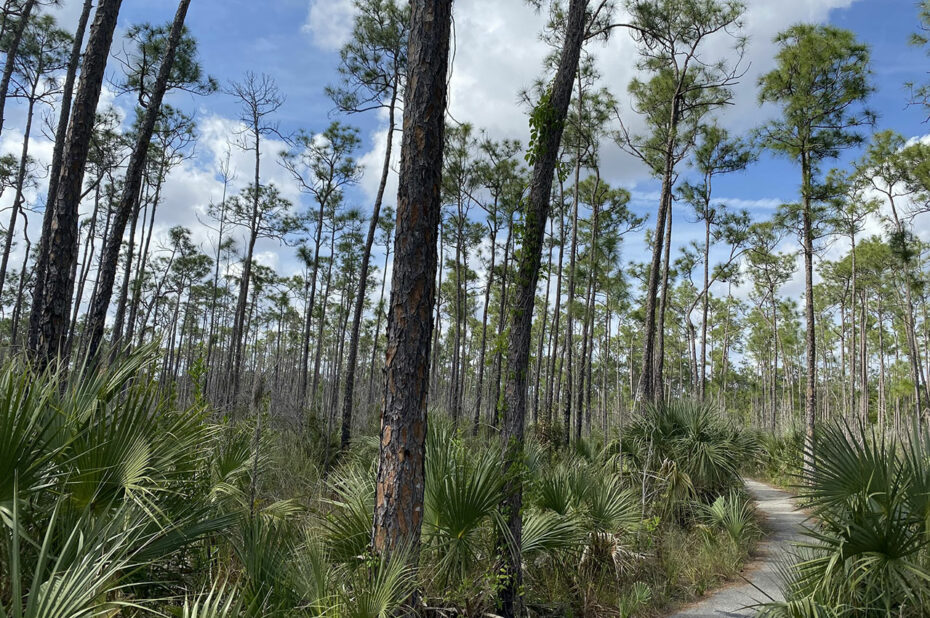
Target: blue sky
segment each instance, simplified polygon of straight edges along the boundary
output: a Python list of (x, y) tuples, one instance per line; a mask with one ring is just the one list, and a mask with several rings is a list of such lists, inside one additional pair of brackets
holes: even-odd
[[(335, 81), (338, 50), (351, 28), (351, 0), (193, 0), (187, 24), (199, 42), (202, 65), (224, 85), (249, 70), (274, 76), (287, 101), (276, 117), (284, 133), (296, 130), (321, 131), (334, 118), (323, 88)], [(869, 105), (879, 113), (878, 129), (892, 128), (911, 138), (930, 133), (923, 110), (906, 107), (904, 81), (926, 79), (930, 61), (923, 51), (907, 45), (907, 38), (917, 25), (915, 0), (749, 0), (746, 18), (749, 70), (736, 91), (736, 104), (727, 110), (721, 121), (735, 132), (745, 132), (764, 121), (770, 111), (756, 105), (756, 78), (773, 66), (773, 35), (785, 27), (801, 21), (827, 22), (850, 29), (871, 46), (875, 93)], [(469, 122), (496, 138), (527, 139), (527, 122), (516, 94), (540, 75), (541, 61), (547, 50), (537, 37), (547, 16), (535, 13), (523, 0), (457, 0), (455, 6), (455, 53), (450, 94), (450, 112), (457, 121)], [(215, 170), (228, 136), (236, 127), (237, 106), (232, 97), (219, 93), (206, 98), (176, 93), (170, 102), (196, 113), (201, 136), (193, 158), (170, 176), (158, 225), (162, 231), (178, 223), (194, 228), (195, 237), (206, 245), (210, 240), (196, 218), (220, 192)], [(718, 196), (734, 205), (748, 207), (758, 219), (768, 217), (776, 203), (795, 200), (798, 172), (790, 162), (764, 156), (755, 166), (717, 182)], [(361, 185), (347, 192), (347, 204), (369, 211), (384, 145), (384, 118), (372, 113), (343, 119), (360, 128), (364, 144), (357, 155), (367, 170)], [(621, 31), (606, 45), (593, 48), (604, 83), (620, 100), (626, 121), (636, 127), (637, 119), (630, 114), (626, 85), (634, 73), (635, 50), (627, 34)], [(632, 207), (643, 215), (653, 212), (656, 183), (637, 165), (611, 144), (604, 144), (602, 175), (615, 185), (622, 185), (635, 192)], [(169, 21), (177, 5), (170, 0), (124, 0), (119, 29), (135, 23)], [(303, 209), (308, 206), (273, 157), (283, 144), (270, 143), (264, 165), (267, 180), (275, 182)], [(259, 248), (258, 258), (286, 274), (297, 270), (293, 248), (265, 241)], [(676, 221), (675, 242), (686, 243), (697, 230), (682, 210)], [(72, 28), (81, 2), (68, 0), (56, 12), (64, 26)], [(626, 256), (640, 259), (643, 242), (641, 233), (627, 242)], [(0, 149), (17, 152), (19, 139), (11, 129), (0, 141)], [(238, 153), (233, 160), (242, 170), (236, 183), (245, 184), (249, 154)], [(133, 102), (105, 93), (104, 102), (129, 110)], [(50, 152), (50, 145), (37, 138), (36, 156)], [(396, 181), (392, 179), (385, 201), (394, 202)], [(112, 61), (108, 70), (115, 78), (119, 65)], [(719, 41), (714, 51), (725, 52), (727, 42)], [(846, 153), (844, 161), (858, 154)]]

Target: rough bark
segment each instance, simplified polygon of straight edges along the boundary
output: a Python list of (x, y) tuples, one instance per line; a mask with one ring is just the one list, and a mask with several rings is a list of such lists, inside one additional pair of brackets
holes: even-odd
[(105, 70), (122, 0), (100, 0), (92, 26), (62, 154), (62, 164), (55, 196), (49, 207), (53, 209), (46, 243), (48, 253), (43, 286), (34, 297), (31, 322), (36, 327), (30, 338), (30, 348), (36, 355), (40, 365), (47, 365), (58, 353), (64, 361), (68, 355), (66, 342), (74, 281), (72, 273), (78, 257), (78, 220), (80, 200), (86, 162), (94, 126), (96, 108), (102, 87)]
[(423, 515), (424, 461), (431, 336), (433, 327), (432, 311), (436, 293), (437, 241), (440, 214), (446, 85), (452, 6), (451, 0), (412, 0), (408, 50), (408, 82), (405, 90), (393, 273), (387, 332), (385, 400), (381, 420), (379, 458), (371, 544), (375, 552), (390, 555), (403, 546), (415, 555), (418, 548)]
[[(74, 36), (59, 107), (59, 116), (57, 125), (51, 166), (49, 170), (49, 184), (43, 221), (42, 231), (36, 253), (35, 278), (33, 290), (33, 299), (41, 298), (44, 293), (45, 277), (48, 261), (48, 243), (54, 212), (52, 206), (57, 191), (58, 179), (60, 175), (62, 155), (67, 135), (71, 110), (71, 104), (78, 67), (80, 62), (84, 36), (94, 0), (85, 0)], [(34, 348), (38, 332), (38, 314), (33, 311), (30, 316), (27, 339), (30, 346)]]

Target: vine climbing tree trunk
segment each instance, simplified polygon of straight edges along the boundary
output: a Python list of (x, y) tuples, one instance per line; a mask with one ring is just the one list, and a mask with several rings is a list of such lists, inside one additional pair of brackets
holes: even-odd
[(507, 618), (522, 614), (522, 559), (520, 548), (522, 537), (522, 468), (528, 368), (533, 311), (554, 173), (584, 36), (587, 0), (571, 0), (558, 67), (549, 95), (539, 103), (531, 118), (538, 135), (532, 151), (533, 169), (522, 234), (522, 243), (514, 286), (514, 301), (511, 309), (503, 403), (503, 430), (505, 490), (503, 506), (510, 538), (499, 540), (502, 578), (498, 594), (498, 611)]

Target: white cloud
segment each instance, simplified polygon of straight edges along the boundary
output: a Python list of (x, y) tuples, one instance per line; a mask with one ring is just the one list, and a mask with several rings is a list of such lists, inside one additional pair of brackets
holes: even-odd
[(324, 49), (337, 50), (347, 42), (351, 34), (356, 11), (352, 0), (311, 0), (306, 21), (302, 29), (311, 35), (315, 44)]
[[(448, 113), (453, 122), (470, 122), (493, 138), (517, 138), (526, 142), (528, 131), (526, 110), (518, 101), (520, 91), (529, 87), (542, 75), (542, 61), (551, 50), (539, 37), (547, 20), (546, 12), (535, 12), (526, 2), (490, 0), (459, 0), (454, 6), (454, 27)], [(856, 0), (749, 0), (744, 21), (748, 43), (743, 63), (746, 73), (734, 89), (735, 102), (726, 109), (723, 121), (730, 130), (743, 132), (765, 120), (756, 101), (756, 86), (759, 76), (774, 67), (774, 36), (789, 25), (804, 21), (825, 22), (831, 10), (850, 6)], [(642, 129), (641, 119), (631, 113), (627, 85), (635, 75), (636, 48), (628, 32), (619, 28), (606, 44), (594, 42), (589, 44), (588, 51), (595, 56), (602, 77), (600, 85), (609, 88), (619, 100), (624, 120), (634, 132)], [(346, 0), (317, 0), (311, 5), (308, 26), (320, 40), (336, 46), (344, 42), (351, 28), (351, 11)], [(613, 184), (632, 186), (649, 179), (648, 169), (605, 138), (602, 147), (602, 174)], [(386, 131), (374, 134), (370, 150), (360, 158), (366, 166), (366, 178), (361, 185), (370, 198), (375, 192), (383, 154)], [(724, 35), (708, 41), (705, 59), (731, 56), (733, 40)], [(776, 200), (771, 197), (764, 206), (769, 209)]]

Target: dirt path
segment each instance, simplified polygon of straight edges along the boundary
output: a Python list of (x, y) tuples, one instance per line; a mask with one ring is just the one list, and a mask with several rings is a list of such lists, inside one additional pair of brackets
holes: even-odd
[(759, 482), (747, 480), (746, 487), (756, 500), (758, 510), (764, 514), (766, 527), (770, 534), (758, 547), (755, 561), (746, 566), (742, 574), (751, 584), (741, 579), (723, 588), (716, 590), (703, 599), (673, 614), (670, 618), (703, 617), (753, 616), (756, 611), (748, 607), (770, 599), (781, 600), (780, 579), (777, 568), (780, 556), (790, 548), (791, 542), (799, 538), (802, 524), (806, 518), (804, 514), (795, 510), (795, 501), (790, 494)]

